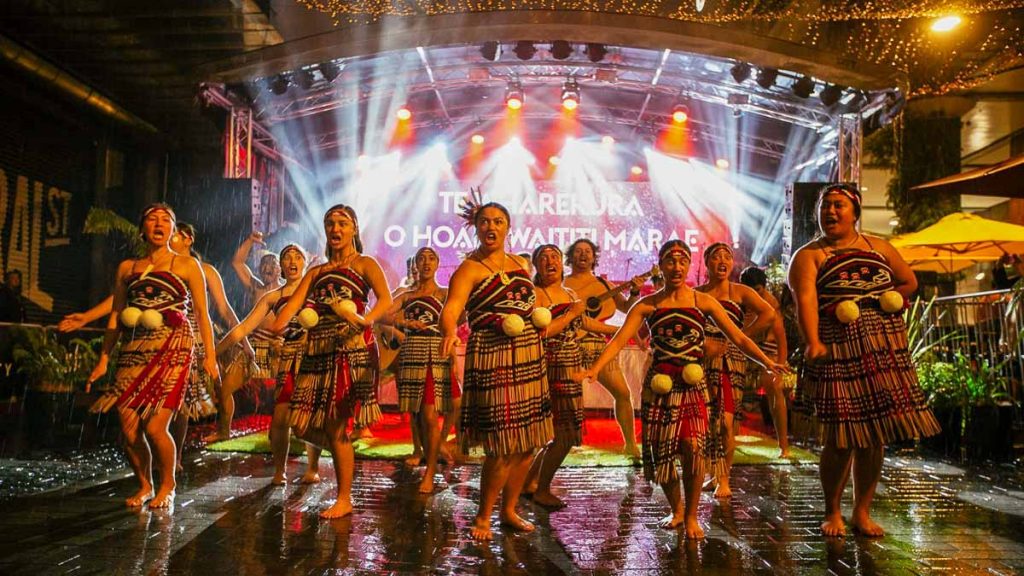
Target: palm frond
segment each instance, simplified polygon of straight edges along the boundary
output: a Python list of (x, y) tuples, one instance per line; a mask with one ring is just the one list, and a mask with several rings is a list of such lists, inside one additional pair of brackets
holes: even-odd
[(105, 236), (119, 236), (125, 241), (128, 249), (135, 255), (141, 255), (145, 253), (145, 246), (140, 236), (138, 227), (132, 222), (109, 209), (93, 207), (88, 212), (83, 229), (83, 233)]

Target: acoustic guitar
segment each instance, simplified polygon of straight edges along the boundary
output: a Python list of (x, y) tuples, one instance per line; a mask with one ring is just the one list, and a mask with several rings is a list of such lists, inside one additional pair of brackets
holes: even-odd
[[(595, 296), (588, 297), (586, 300), (586, 314), (592, 318), (597, 318), (601, 311), (604, 302), (625, 290), (633, 284), (631, 280), (610, 288), (603, 293)], [(645, 281), (652, 276), (660, 276), (660, 271), (657, 265), (653, 265), (651, 270), (639, 276)]]

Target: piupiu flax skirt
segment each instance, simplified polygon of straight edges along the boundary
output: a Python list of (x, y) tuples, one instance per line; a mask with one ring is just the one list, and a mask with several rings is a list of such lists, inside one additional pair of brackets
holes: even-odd
[(461, 450), (466, 451), (475, 446), (482, 446), (487, 455), (500, 456), (527, 452), (545, 445), (553, 436), (551, 408), (544, 354), (540, 338), (532, 323), (527, 322), (523, 333), (515, 337), (508, 336), (498, 330), (486, 329), (475, 330), (471, 335), (467, 347), (460, 438)]
[(829, 353), (824, 361), (805, 365), (797, 390), (803, 404), (813, 407), (820, 442), (842, 448), (863, 448), (934, 435), (940, 432), (940, 426), (926, 403), (926, 398), (919, 385), (908, 347), (906, 327), (902, 315), (885, 313), (865, 302), (858, 320), (850, 324), (842, 324), (832, 315), (821, 314), (818, 335)]
[(427, 403), (432, 404), (438, 413), (446, 413), (451, 409), (452, 399), (451, 358), (440, 358), (438, 353), (442, 339), (440, 335), (428, 334), (409, 334), (403, 343), (397, 359), (396, 381), (399, 399), (399, 409), (404, 412), (419, 412), (427, 391), (431, 392), (432, 396), (426, 399)]
[(677, 481), (679, 477), (675, 461), (684, 454), (684, 444), (692, 444), (695, 462), (700, 470), (706, 470), (708, 462), (707, 454), (709, 432), (707, 403), (709, 399), (707, 386), (704, 380), (695, 385), (687, 385), (679, 374), (673, 378), (673, 388), (666, 394), (655, 394), (651, 388), (651, 381), (657, 370), (652, 365), (646, 373), (642, 389), (641, 421), (642, 425), (642, 460), (645, 479), (661, 484)]

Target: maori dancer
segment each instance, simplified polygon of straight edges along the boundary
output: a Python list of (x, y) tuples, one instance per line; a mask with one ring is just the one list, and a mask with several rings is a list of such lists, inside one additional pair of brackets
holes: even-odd
[[(721, 327), (725, 336), (747, 354), (772, 370), (786, 369), (770, 359), (732, 322), (720, 303), (713, 296), (696, 291), (686, 284), (691, 258), (689, 246), (680, 240), (670, 240), (661, 247), (658, 257), (665, 284), (662, 289), (642, 299), (630, 309), (625, 322), (593, 365), (577, 375), (577, 379), (593, 378), (646, 323), (650, 331), (652, 361), (643, 383), (641, 417), (642, 421), (643, 468), (645, 479), (660, 484), (671, 506), (671, 514), (663, 519), (662, 526), (668, 528), (685, 527), (686, 538), (701, 538), (705, 535), (696, 517), (706, 462), (706, 442), (709, 434), (707, 409), (708, 391), (700, 364), (703, 355), (705, 326), (709, 317)], [(682, 492), (675, 462), (677, 457), (682, 460)]]
[[(299, 322), (307, 327), (306, 345), (295, 378), (295, 388), (291, 397), (289, 421), (299, 438), (331, 451), (337, 483), (338, 496), (336, 502), (320, 514), (326, 518), (340, 518), (352, 513), (351, 489), (354, 469), (354, 450), (346, 431), (350, 418), (357, 425), (368, 427), (382, 416), (376, 397), (378, 373), (376, 351), (370, 327), (391, 305), (390, 291), (382, 269), (374, 258), (362, 254), (357, 217), (352, 207), (339, 204), (328, 209), (324, 216), (324, 228), (327, 241), (327, 262), (309, 270), (276, 317), (273, 327), (274, 333), (282, 333), (292, 318), (299, 314)], [(371, 293), (378, 299), (372, 309), (366, 309)]]
[[(205, 356), (203, 342), (196, 341), (196, 359), (186, 387), (183, 405), (173, 419), (171, 427), (178, 453), (177, 465), (180, 470), (189, 421), (197, 421), (217, 412), (209, 393), (216, 387), (210, 382), (202, 368)], [(221, 276), (213, 266), (203, 261), (200, 255), (192, 249), (195, 237), (194, 226), (184, 222), (176, 222), (176, 228), (170, 239), (170, 249), (176, 253), (190, 256), (199, 262), (203, 270), (208, 299), (221, 320), (230, 328), (238, 324), (238, 319), (226, 296)], [(113, 308), (113, 296), (109, 296), (88, 311), (65, 316), (59, 324), (58, 329), (63, 332), (73, 331), (103, 316), (109, 316)], [(241, 343), (242, 351), (251, 358), (254, 353), (247, 340)], [(198, 329), (197, 319), (190, 315), (188, 319), (195, 333)]]
[(482, 471), (479, 508), (471, 528), (471, 536), (477, 540), (490, 540), (492, 536), (490, 515), (501, 493), (500, 522), (514, 530), (528, 532), (534, 530), (534, 525), (518, 515), (516, 505), (530, 466), (532, 451), (546, 444), (552, 438), (551, 405), (540, 336), (531, 319), (535, 298), (534, 287), (524, 269), (526, 263), (517, 256), (506, 252), (504, 246), (510, 224), (509, 212), (504, 206), (491, 202), (482, 204), (478, 195), (474, 193), (464, 206), (462, 217), (475, 228), (479, 246), (460, 265), (452, 277), (441, 317), (443, 339), (440, 355), (445, 358), (453, 354), (458, 340), (456, 333), (458, 318), (466, 311), (472, 331), (467, 347), (460, 437), (460, 447), (467, 452), (473, 446), (482, 445), (486, 455)]
[[(218, 420), (221, 432), (213, 434), (215, 439), (226, 439), (230, 437), (230, 423), (234, 410), (233, 392), (244, 382), (245, 364), (235, 365), (228, 363), (223, 373), (224, 377), (217, 388), (217, 384), (209, 382), (201, 371), (194, 369), (190, 380), (189, 393), (186, 398), (186, 406), (190, 402), (189, 398), (206, 398), (210, 390), (219, 390), (219, 403)], [(195, 229), (191, 224), (179, 222), (175, 233), (171, 239), (171, 249), (178, 253), (190, 255), (201, 263), (206, 279), (209, 297), (221, 320), (231, 329), (239, 323), (239, 319), (227, 299), (223, 284), (222, 278), (216, 268), (205, 262), (193, 247), (196, 237)], [(212, 410), (206, 413), (195, 410), (186, 410), (176, 418), (172, 425), (179, 452), (179, 461), (182, 454), (187, 433), (188, 422), (212, 414)], [(255, 354), (248, 340), (244, 340), (233, 350), (238, 357), (253, 358)], [(206, 347), (197, 342), (196, 351), (198, 362), (202, 362), (206, 355)], [(225, 401), (224, 390), (231, 390)], [(195, 319), (190, 317), (195, 330)]]
[[(767, 287), (767, 277), (763, 269), (751, 266), (742, 271), (740, 277), (741, 283), (751, 288), (774, 309), (775, 315), (771, 327), (759, 336), (755, 334), (755, 340), (766, 354), (781, 363), (786, 364), (789, 356), (782, 311), (779, 302)], [(786, 458), (790, 456), (788, 437), (786, 391), (780, 378), (765, 372), (756, 364), (748, 367), (748, 378), (750, 382), (763, 387), (766, 392), (769, 410), (780, 447), (780, 458)], [(752, 318), (747, 318), (744, 323), (748, 323)]]
[(936, 434), (941, 430), (920, 388), (908, 348), (907, 331), (902, 312), (906, 298), (916, 290), (917, 282), (913, 272), (895, 249), (883, 239), (859, 233), (856, 226), (861, 214), (861, 195), (854, 185), (834, 184), (822, 188), (816, 213), (821, 236), (800, 249), (794, 256), (788, 279), (797, 301), (799, 325), (805, 342), (805, 365), (796, 393), (813, 407), (823, 448), (819, 468), (825, 499), (825, 519), (820, 528), (826, 536), (843, 536), (846, 530), (841, 512), (841, 498), (852, 467), (854, 504), (850, 522), (856, 531), (870, 537), (881, 537), (885, 531), (870, 518), (870, 506), (881, 475), (885, 445), (893, 441), (908, 440)]
[[(742, 402), (747, 366), (746, 356), (736, 345), (727, 342), (719, 326), (709, 325), (705, 332), (707, 339), (725, 347), (722, 355), (705, 355), (704, 366), (711, 401), (709, 450), (712, 460), (712, 475), (716, 484), (715, 496), (719, 498), (731, 497), (730, 475), (735, 449), (736, 427), (734, 417), (738, 414)], [(724, 308), (731, 323), (749, 337), (758, 335), (770, 326), (774, 318), (774, 312), (770, 305), (747, 286), (729, 281), (734, 267), (733, 249), (727, 244), (718, 242), (706, 247), (703, 257), (708, 281), (695, 289), (716, 299)], [(753, 316), (750, 324), (744, 327), (745, 312)]]
[(535, 457), (528, 478), (526, 492), (532, 493), (534, 502), (553, 508), (564, 506), (564, 502), (550, 491), (552, 479), (573, 446), (581, 446), (584, 415), (582, 383), (572, 378), (584, 368), (577, 338), (582, 329), (592, 334), (614, 334), (616, 328), (602, 323), (584, 314), (586, 307), (584, 301), (576, 299), (575, 294), (563, 285), (564, 272), (562, 251), (556, 245), (546, 244), (535, 248), (532, 259), (535, 271), (534, 284), (538, 288), (536, 305), (549, 311), (551, 319), (544, 331), (544, 346), (552, 405), (554, 437)]
[(231, 264), (233, 270), (247, 292), (252, 302), (256, 302), (265, 294), (281, 287), (283, 277), (281, 270), (283, 264), (280, 260), (278, 255), (268, 252), (262, 255), (259, 260), (258, 271), (258, 277), (249, 267), (247, 263), (253, 246), (258, 245), (265, 249), (266, 245), (262, 232), (254, 231), (244, 240), (235, 253)]
[[(294, 389), (294, 376), (305, 345), (306, 331), (299, 323), (296, 317), (288, 323), (281, 342), (275, 342), (271, 362), (276, 379), (275, 402), (269, 433), (274, 468), (273, 485), (283, 485), (287, 483), (286, 469), (290, 442), (289, 412), (291, 396)], [(229, 350), (251, 333), (264, 332), (263, 340), (276, 339), (271, 331), (276, 314), (283, 308), (300, 283), (306, 268), (306, 255), (303, 249), (295, 244), (289, 244), (281, 250), (279, 259), (281, 274), (285, 282), (283, 286), (264, 293), (244, 320), (227, 334), (217, 345), (218, 357), (224, 351)], [(318, 473), (320, 449), (306, 443), (307, 469), (301, 480), (305, 485), (321, 481)]]
[[(208, 316), (204, 275), (198, 260), (172, 252), (168, 244), (175, 227), (175, 215), (169, 206), (154, 203), (143, 212), (140, 226), (147, 249), (146, 257), (126, 260), (119, 265), (114, 286), (112, 311), (109, 318), (100, 357), (88, 380), (87, 387), (107, 373), (110, 353), (123, 330), (126, 338), (120, 349), (113, 386), (91, 406), (91, 412), (102, 412), (117, 408), (129, 462), (140, 484), (138, 492), (125, 500), (129, 507), (140, 507), (149, 499), (149, 508), (167, 508), (173, 504), (177, 453), (168, 428), (170, 420), (182, 404), (193, 364), (197, 359), (193, 352), (194, 336), (188, 317), (195, 314), (201, 341), (210, 349), (213, 344), (212, 327)], [(210, 378), (217, 379), (219, 375), (215, 358), (203, 358), (203, 368)], [(154, 494), (151, 445), (155, 451), (160, 474), (159, 490)]]
[[(630, 281), (631, 294), (628, 299), (610, 285), (605, 279), (595, 275), (594, 271), (599, 263), (600, 249), (592, 240), (581, 238), (572, 243), (567, 252), (566, 264), (571, 267), (571, 273), (565, 280), (565, 286), (572, 290), (581, 300), (597, 302), (597, 306), (588, 308), (587, 315), (603, 322), (615, 314), (616, 310), (627, 312), (637, 298), (644, 281), (639, 275)], [(635, 416), (627, 382), (617, 359), (612, 359), (596, 379), (613, 396), (616, 419), (624, 439), (624, 453), (638, 459), (641, 453), (636, 443)], [(586, 332), (579, 341), (584, 366), (591, 366), (607, 345), (607, 339), (602, 334)]]
[(393, 317), (393, 324), (404, 332), (405, 337), (397, 359), (396, 377), (400, 411), (413, 414), (425, 455), (426, 468), (418, 490), (422, 493), (432, 493), (441, 443), (441, 431), (437, 414), (449, 412), (453, 399), (459, 397), (458, 383), (453, 379), (452, 356), (444, 357), (437, 355), (441, 345), (440, 316), (449, 289), (438, 285), (435, 278), (439, 262), (439, 256), (431, 247), (419, 248), (414, 258), (417, 282), (396, 298), (387, 317)]

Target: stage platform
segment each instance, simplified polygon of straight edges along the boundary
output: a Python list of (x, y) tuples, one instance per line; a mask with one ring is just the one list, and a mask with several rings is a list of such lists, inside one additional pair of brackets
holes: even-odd
[[(732, 501), (718, 502), (705, 493), (699, 513), (708, 538), (700, 542), (686, 541), (678, 531), (659, 529), (657, 520), (667, 512), (664, 496), (632, 467), (565, 468), (555, 478), (555, 489), (563, 493), (569, 506), (553, 513), (522, 498), (521, 512), (538, 526), (536, 532), (523, 535), (496, 529), (494, 542), (475, 544), (466, 534), (479, 492), (479, 465), (446, 468), (434, 495), (416, 495), (418, 472), (393, 461), (357, 460), (354, 516), (337, 521), (320, 520), (318, 513), (333, 496), (333, 485), (270, 487), (271, 466), (266, 455), (192, 451), (180, 476), (177, 501), (172, 511), (131, 511), (122, 504), (134, 487), (125, 470), (56, 492), (9, 500), (0, 523), (0, 574), (381, 574), (808, 574), (1012, 574), (1024, 572), (1024, 498), (1019, 471), (1013, 468), (978, 470), (898, 455), (888, 457), (875, 508), (877, 520), (889, 531), (885, 539), (824, 539), (817, 529), (824, 509), (814, 464), (776, 464), (736, 467)], [(320, 474), (330, 478), (330, 463), (322, 463)], [(298, 475), (301, 461), (292, 461), (291, 474)]]

